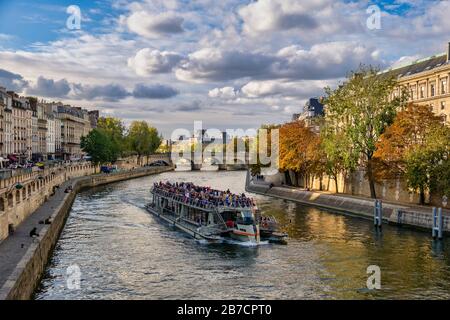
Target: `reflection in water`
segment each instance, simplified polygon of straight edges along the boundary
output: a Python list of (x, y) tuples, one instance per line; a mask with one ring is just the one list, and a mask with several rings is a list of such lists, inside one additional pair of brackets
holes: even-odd
[[(171, 172), (156, 176), (127, 181), (85, 191), (78, 195), (40, 287), (35, 297), (41, 299), (248, 299), (270, 298), (274, 299), (435, 298), (449, 299), (450, 295), (450, 261), (449, 241), (434, 242), (428, 234), (385, 225), (381, 234), (374, 230), (370, 221), (347, 217), (285, 201), (255, 195), (262, 212), (276, 216), (291, 237), (287, 246), (269, 244), (257, 247), (247, 247), (225, 244), (206, 244), (192, 239), (157, 220), (142, 208), (150, 200), (149, 190), (153, 182), (160, 179), (193, 182), (235, 192), (244, 192), (245, 172)], [(74, 263), (81, 268), (81, 290), (69, 290), (66, 286), (66, 268)], [(378, 265), (381, 269), (382, 290), (370, 291), (366, 287), (368, 265)]]

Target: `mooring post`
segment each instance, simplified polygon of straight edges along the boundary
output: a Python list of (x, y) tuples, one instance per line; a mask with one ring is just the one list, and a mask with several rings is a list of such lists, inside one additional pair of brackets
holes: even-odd
[(439, 208), (433, 207), (433, 212), (432, 210), (433, 216), (432, 236), (434, 238), (442, 239), (443, 235), (443, 223), (442, 208)]
[(374, 226), (378, 228), (381, 228), (382, 224), (382, 204), (381, 200), (375, 200), (374, 211)]

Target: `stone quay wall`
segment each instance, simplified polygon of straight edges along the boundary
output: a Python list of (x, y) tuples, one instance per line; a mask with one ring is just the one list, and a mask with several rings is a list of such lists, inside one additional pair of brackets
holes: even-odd
[[(292, 201), (311, 206), (317, 207), (334, 212), (341, 213), (347, 215), (373, 220), (374, 218), (374, 199), (357, 197), (344, 194), (332, 194), (321, 192), (308, 191), (290, 187), (277, 187), (274, 182), (276, 180), (255, 181), (251, 178), (249, 173), (247, 173), (246, 184), (246, 191)], [(407, 204), (401, 204), (391, 203), (384, 201), (382, 207), (382, 219), (384, 223), (400, 225), (430, 232), (433, 225), (432, 207), (415, 206)], [(448, 234), (450, 231), (450, 212), (447, 210), (443, 210), (443, 232)], [(275, 185), (270, 187), (270, 182)]]
[(18, 176), (14, 176), (8, 179), (4, 179), (0, 180), (0, 242), (8, 236), (10, 228), (16, 228), (33, 212), (41, 205), (43, 204), (54, 191), (54, 187), (61, 185), (63, 182), (76, 177), (91, 175), (97, 172), (99, 168), (87, 163), (72, 165), (64, 165), (56, 166)]
[(149, 167), (145, 168), (139, 168), (131, 171), (106, 174), (99, 174), (90, 176), (74, 178), (71, 182), (73, 188), (73, 192), (67, 193), (59, 205), (52, 209), (51, 216), (51, 224), (44, 226), (40, 233), (39, 241), (33, 242), (28, 249), (4, 284), (0, 289), (0, 300), (7, 300), (30, 299), (38, 285), (55, 245), (64, 226), (72, 205), (77, 193), (82, 189), (145, 176), (173, 170), (173, 167)]

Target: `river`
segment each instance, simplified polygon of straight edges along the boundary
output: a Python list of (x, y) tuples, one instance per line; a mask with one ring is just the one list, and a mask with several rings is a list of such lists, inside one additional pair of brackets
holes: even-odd
[[(112, 184), (84, 191), (77, 196), (39, 288), (35, 294), (35, 299), (376, 299), (450, 299), (450, 240), (434, 242), (430, 234), (391, 226), (383, 226), (382, 233), (375, 231), (370, 221), (340, 215), (286, 201), (253, 194), (263, 213), (275, 215), (290, 236), (288, 245), (265, 244), (257, 247), (250, 247), (228, 244), (207, 244), (199, 242), (162, 223), (143, 209), (150, 198), (149, 190), (153, 182), (161, 180), (188, 181), (221, 189), (229, 189), (236, 193), (244, 192), (245, 171), (225, 172), (171, 172)], [(372, 264), (381, 269), (381, 290), (367, 290), (367, 268)], [(80, 269), (80, 287), (67, 286), (70, 275), (70, 265)]]

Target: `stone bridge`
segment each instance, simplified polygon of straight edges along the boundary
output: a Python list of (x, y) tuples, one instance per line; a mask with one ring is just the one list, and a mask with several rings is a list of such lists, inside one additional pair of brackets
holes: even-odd
[(154, 163), (158, 161), (163, 161), (165, 164), (170, 165), (172, 164), (171, 159), (170, 153), (162, 153), (158, 154), (154, 154), (147, 156), (142, 156), (140, 160), (137, 156), (132, 156), (122, 159), (120, 159), (116, 161), (116, 165), (120, 168), (125, 169), (131, 169), (138, 166), (143, 165), (150, 164)]

